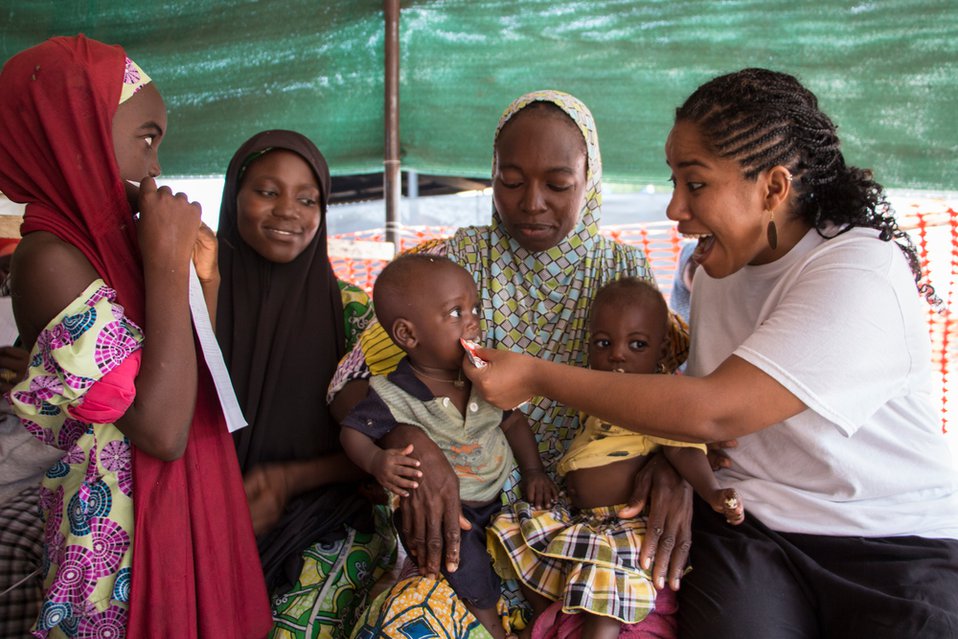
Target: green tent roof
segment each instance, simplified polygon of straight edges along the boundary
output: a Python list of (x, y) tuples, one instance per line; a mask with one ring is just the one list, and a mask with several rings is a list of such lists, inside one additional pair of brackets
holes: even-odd
[[(536, 88), (557, 88), (576, 94), (592, 108), (599, 128), (607, 180), (666, 184), (662, 147), (676, 106), (704, 79), (745, 66), (764, 66), (794, 73), (819, 95), (823, 107), (838, 123), (849, 163), (874, 168), (879, 181), (892, 187), (958, 191), (958, 9), (953, 1), (803, 2), (792, 0), (725, 0), (717, 2), (590, 0), (563, 2), (548, 0), (426, 0), (401, 2), (401, 142), (403, 167), (429, 173), (488, 177), (492, 134), (500, 112), (517, 95)], [(128, 0), (122, 1), (0, 0), (0, 60), (53, 35), (81, 33), (124, 46), (155, 80), (169, 106), (170, 132), (160, 154), (166, 175), (221, 175), (233, 151), (251, 134), (265, 128), (292, 128), (311, 136), (329, 158), (334, 175), (382, 170), (384, 25), (382, 2), (370, 0)]]

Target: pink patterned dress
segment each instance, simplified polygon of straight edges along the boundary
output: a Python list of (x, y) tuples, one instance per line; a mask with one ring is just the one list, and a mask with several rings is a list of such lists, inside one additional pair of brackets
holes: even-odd
[(126, 412), (135, 394), (133, 381), (138, 370), (143, 331), (124, 316), (124, 309), (115, 303), (116, 293), (98, 278), (41, 332), (33, 349), (26, 379), (11, 391), (12, 404), (25, 426), (41, 441), (64, 450), (64, 457), (46, 472), (39, 494), (45, 522), (44, 603), (32, 633), (37, 637), (125, 638), (130, 594), (133, 536), (131, 443), (112, 423)]

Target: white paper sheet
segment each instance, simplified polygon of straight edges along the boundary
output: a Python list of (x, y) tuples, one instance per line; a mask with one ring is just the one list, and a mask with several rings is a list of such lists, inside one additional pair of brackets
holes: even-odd
[(190, 305), (193, 322), (205, 361), (210, 372), (224, 413), (229, 432), (233, 432), (247, 426), (233, 389), (230, 377), (211, 323), (202, 288), (194, 267), (191, 262), (190, 267)]

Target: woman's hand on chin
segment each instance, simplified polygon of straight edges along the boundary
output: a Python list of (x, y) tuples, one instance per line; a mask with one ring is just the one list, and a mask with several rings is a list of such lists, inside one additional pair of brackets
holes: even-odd
[(479, 367), (475, 366), (468, 355), (464, 356), (463, 369), (466, 375), (476, 387), (482, 397), (497, 407), (507, 410), (513, 409), (530, 400), (534, 393), (530, 380), (535, 379), (534, 373), (536, 367), (543, 362), (533, 357), (508, 351), (480, 347), (476, 349), (476, 356), (485, 361), (485, 366)]

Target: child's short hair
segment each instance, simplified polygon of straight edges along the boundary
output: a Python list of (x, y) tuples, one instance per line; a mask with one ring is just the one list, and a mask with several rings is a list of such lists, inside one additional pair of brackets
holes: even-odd
[(428, 286), (426, 272), (446, 265), (458, 268), (462, 267), (445, 257), (418, 253), (411, 253), (398, 256), (386, 266), (376, 279), (373, 291), (373, 303), (376, 316), (379, 322), (387, 332), (391, 333), (392, 324), (419, 301), (418, 293)]
[(667, 333), (669, 318), (669, 309), (662, 293), (651, 283), (644, 279), (636, 277), (624, 277), (608, 283), (597, 292), (592, 303), (590, 313), (590, 324), (594, 317), (595, 309), (604, 304), (612, 304), (622, 307), (632, 304), (646, 305), (659, 311), (663, 325)]

